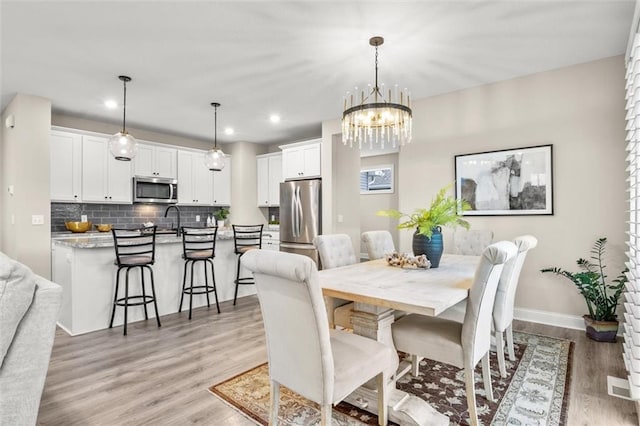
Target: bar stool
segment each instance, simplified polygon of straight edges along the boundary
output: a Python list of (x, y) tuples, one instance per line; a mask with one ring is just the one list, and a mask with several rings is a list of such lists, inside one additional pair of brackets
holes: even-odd
[(238, 290), (239, 285), (248, 285), (255, 284), (253, 276), (247, 277), (240, 277), (241, 258), (243, 254), (252, 249), (261, 249), (263, 225), (232, 225), (234, 235), (235, 253), (238, 257), (237, 260), (237, 269), (235, 283), (236, 284), (233, 305), (236, 305)]
[[(185, 293), (189, 295), (189, 321), (192, 317), (192, 299), (194, 294), (206, 294), (207, 306), (210, 307), (210, 302), (209, 293), (214, 292), (217, 312), (220, 313), (215, 280), (214, 263), (216, 239), (218, 227), (197, 228), (182, 227), (183, 248), (184, 270), (182, 291), (179, 308), (179, 312), (181, 312)], [(204, 271), (204, 284), (194, 286), (194, 267), (197, 262), (202, 262)], [(186, 288), (187, 275), (187, 271), (190, 264), (190, 286)], [(212, 279), (212, 283), (209, 284), (207, 265), (210, 265)]]
[[(131, 230), (119, 229), (112, 229), (116, 259), (114, 264), (118, 266), (112, 313), (109, 328), (112, 328), (115, 314), (116, 306), (124, 306), (124, 335), (127, 335), (128, 307), (142, 305), (144, 309), (145, 319), (148, 320), (147, 304), (153, 303), (155, 310), (157, 325), (161, 327), (156, 300), (153, 271), (151, 267), (155, 260), (155, 250), (156, 226)], [(129, 295), (129, 272), (134, 268), (140, 268), (141, 286), (141, 294)], [(118, 297), (120, 277), (122, 269), (126, 269), (125, 282), (125, 291), (123, 297)], [(146, 295), (144, 273), (145, 268), (150, 272), (152, 296)]]

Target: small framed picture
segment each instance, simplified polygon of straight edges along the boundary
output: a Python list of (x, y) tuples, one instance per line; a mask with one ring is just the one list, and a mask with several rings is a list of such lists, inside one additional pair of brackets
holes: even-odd
[(456, 198), (466, 200), (472, 207), (461, 214), (467, 216), (510, 215), (553, 215), (553, 207), (552, 144), (529, 147), (460, 155), (455, 155)]

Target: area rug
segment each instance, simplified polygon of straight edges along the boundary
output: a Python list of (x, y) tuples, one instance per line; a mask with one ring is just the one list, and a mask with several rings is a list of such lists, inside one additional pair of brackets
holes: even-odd
[[(483, 390), (480, 364), (476, 370), (476, 398), (480, 423), (484, 425), (565, 425), (568, 407), (573, 343), (567, 340), (518, 332), (514, 332), (516, 362), (506, 360), (507, 378), (502, 380), (497, 371), (497, 360), (492, 352), (492, 382), (495, 402), (488, 401)], [(424, 399), (438, 411), (448, 416), (452, 425), (468, 425), (469, 421), (466, 401), (463, 371), (451, 366), (424, 359), (420, 364), (420, 376), (416, 378), (407, 375), (397, 381), (398, 388)], [(267, 425), (269, 410), (269, 384), (267, 364), (263, 364), (239, 375), (209, 388), (211, 392), (258, 424)], [(320, 418), (319, 406), (281, 386), (279, 413), (279, 425), (308, 425), (319, 424)], [(333, 409), (333, 423), (339, 425), (377, 425), (377, 417), (347, 403), (341, 403)]]

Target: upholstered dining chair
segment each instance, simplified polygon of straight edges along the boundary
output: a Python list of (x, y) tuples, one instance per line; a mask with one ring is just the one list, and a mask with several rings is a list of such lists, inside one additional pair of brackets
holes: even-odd
[(391, 233), (383, 230), (377, 231), (369, 231), (362, 233), (361, 239), (367, 250), (369, 260), (373, 260), (383, 258), (386, 254), (393, 253), (395, 249)]
[[(314, 238), (313, 243), (318, 252), (322, 269), (330, 269), (357, 263), (358, 259), (355, 254), (351, 238), (346, 234), (329, 234), (325, 235), (320, 235)], [(337, 325), (344, 328), (352, 329), (351, 314), (353, 307), (353, 303), (346, 300), (335, 298), (327, 298), (325, 300), (330, 328), (334, 328)], [(340, 308), (337, 318), (336, 316), (336, 309)]]
[(384, 371), (388, 370), (394, 353), (390, 347), (372, 339), (338, 330), (329, 329), (316, 265), (309, 257), (288, 253), (263, 250), (252, 250), (244, 255), (244, 266), (253, 272), (264, 323), (266, 335), (270, 382), (270, 406), (269, 425), (277, 425), (280, 384), (321, 406), (321, 425), (331, 425), (332, 407), (367, 381), (376, 378), (378, 393), (378, 425), (387, 425), (388, 384), (390, 379)]
[(429, 317), (417, 314), (410, 314), (400, 319), (392, 325), (393, 340), (397, 350), (455, 366), (464, 370), (468, 406), (471, 425), (478, 425), (478, 420), (475, 399), (474, 369), (478, 362), (482, 359), (482, 373), (487, 399), (494, 401), (490, 374), (489, 355), (491, 336), (492, 313), (499, 280), (505, 264), (508, 260), (516, 256), (517, 248), (512, 242), (502, 241), (487, 247), (481, 256), (468, 297), (464, 323), (460, 323), (436, 317)]
[(493, 231), (484, 229), (477, 230), (473, 229), (468, 230), (463, 228), (455, 229), (453, 236), (454, 254), (469, 255), (481, 255), (485, 248), (492, 243), (493, 237)]

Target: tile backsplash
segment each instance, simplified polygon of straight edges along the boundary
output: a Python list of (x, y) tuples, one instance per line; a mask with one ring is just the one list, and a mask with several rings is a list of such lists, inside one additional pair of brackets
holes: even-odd
[[(87, 215), (87, 220), (95, 224), (111, 224), (119, 228), (132, 228), (139, 227), (145, 222), (152, 222), (160, 228), (172, 228), (177, 226), (177, 216), (174, 208), (169, 211), (167, 217), (163, 217), (168, 205), (138, 204), (98, 204), (76, 203), (51, 203), (51, 232), (66, 232), (65, 221), (81, 221), (81, 215)], [(206, 224), (207, 216), (213, 214), (220, 207), (200, 206), (179, 206), (181, 217), (181, 226), (187, 226), (200, 227)], [(200, 215), (200, 222), (196, 222), (196, 215)]]

